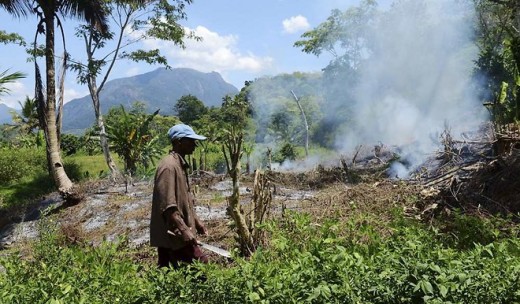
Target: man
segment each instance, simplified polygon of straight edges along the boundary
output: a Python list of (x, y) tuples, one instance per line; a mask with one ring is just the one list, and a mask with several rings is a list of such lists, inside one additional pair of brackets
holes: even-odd
[(172, 266), (177, 269), (181, 262), (191, 263), (196, 260), (206, 263), (207, 259), (197, 244), (195, 233), (206, 234), (206, 229), (196, 214), (194, 207), (194, 196), (190, 188), (187, 172), (188, 165), (185, 159), (186, 155), (192, 154), (196, 147), (196, 140), (205, 140), (206, 137), (196, 134), (190, 126), (183, 124), (178, 124), (169, 129), (168, 135), (172, 145), (172, 149), (168, 155), (162, 159), (158, 165), (154, 182), (150, 228), (150, 245), (158, 248), (158, 267), (165, 267)]

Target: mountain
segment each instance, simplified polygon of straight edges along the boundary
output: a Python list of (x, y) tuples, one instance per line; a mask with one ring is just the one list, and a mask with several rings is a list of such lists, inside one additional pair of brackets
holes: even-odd
[[(232, 85), (224, 81), (220, 74), (216, 72), (205, 73), (186, 68), (167, 69), (161, 67), (151, 72), (126, 78), (117, 79), (107, 82), (100, 95), (101, 103), (101, 111), (105, 114), (111, 107), (122, 105), (128, 109), (136, 100), (144, 103), (149, 114), (158, 109), (162, 115), (173, 114), (173, 108), (180, 97), (190, 94), (200, 99), (207, 106), (220, 106), (225, 95), (234, 95), (238, 93), (238, 89)], [(96, 122), (91, 97), (88, 95), (82, 98), (72, 100), (64, 105), (63, 122), (63, 132), (68, 133), (81, 133), (87, 128), (91, 127)]]
[(12, 118), (11, 111), (15, 111), (15, 109), (11, 108), (4, 104), (0, 104), (0, 124), (10, 123), (12, 122)]

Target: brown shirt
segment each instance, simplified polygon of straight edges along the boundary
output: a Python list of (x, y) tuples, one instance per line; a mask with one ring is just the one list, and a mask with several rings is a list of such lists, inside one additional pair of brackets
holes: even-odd
[(150, 245), (154, 247), (159, 247), (170, 248), (174, 250), (184, 247), (186, 245), (178, 233), (176, 236), (169, 235), (166, 231), (179, 232), (165, 216), (169, 212), (164, 212), (170, 208), (175, 208), (180, 214), (185, 223), (192, 231), (195, 235), (195, 224), (194, 197), (190, 190), (189, 184), (186, 171), (187, 163), (179, 154), (172, 152), (159, 162), (156, 172), (154, 185), (150, 226)]

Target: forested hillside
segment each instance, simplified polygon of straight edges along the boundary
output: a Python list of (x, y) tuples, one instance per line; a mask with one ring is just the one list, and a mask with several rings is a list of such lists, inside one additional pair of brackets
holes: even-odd
[[(129, 109), (134, 102), (141, 102), (149, 113), (159, 109), (163, 115), (173, 115), (173, 109), (178, 99), (185, 95), (193, 95), (203, 101), (206, 106), (220, 106), (225, 95), (235, 95), (238, 91), (234, 86), (224, 81), (218, 73), (204, 73), (191, 69), (170, 69), (160, 68), (151, 72), (126, 78), (117, 79), (107, 82), (106, 87), (101, 94), (101, 110), (104, 114), (111, 108), (122, 105)], [(81, 134), (86, 129), (92, 127), (95, 121), (91, 96), (86, 96), (69, 102), (64, 106), (63, 131)]]

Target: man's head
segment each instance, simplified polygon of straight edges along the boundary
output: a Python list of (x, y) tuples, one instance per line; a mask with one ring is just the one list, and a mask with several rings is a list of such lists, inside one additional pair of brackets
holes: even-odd
[(168, 136), (173, 146), (173, 150), (182, 155), (182, 156), (192, 154), (195, 149), (197, 140), (205, 140), (207, 137), (200, 135), (196, 134), (193, 129), (189, 126), (184, 124), (177, 124), (170, 128), (168, 132)]

